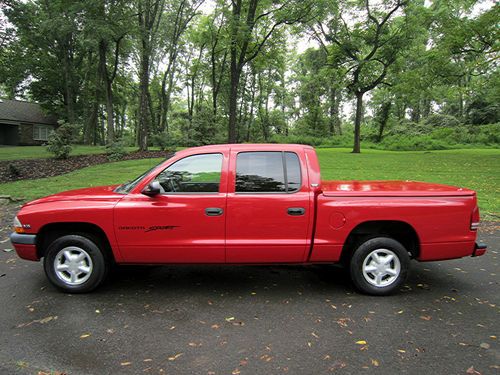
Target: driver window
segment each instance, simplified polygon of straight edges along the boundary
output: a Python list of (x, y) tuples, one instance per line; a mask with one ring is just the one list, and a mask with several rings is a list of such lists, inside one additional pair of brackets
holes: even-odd
[(154, 180), (160, 183), (162, 189), (162, 193), (215, 193), (219, 192), (219, 188), (222, 165), (222, 154), (200, 154), (186, 157), (174, 163), (161, 172)]

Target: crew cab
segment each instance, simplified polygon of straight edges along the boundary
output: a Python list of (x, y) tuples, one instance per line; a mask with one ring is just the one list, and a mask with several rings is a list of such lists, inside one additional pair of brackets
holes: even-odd
[(74, 293), (91, 291), (103, 281), (112, 264), (309, 264), (342, 263), (348, 267), (354, 285), (362, 292), (375, 295), (384, 295), (398, 290), (407, 277), (410, 260), (433, 261), (483, 255), (487, 251), (484, 244), (476, 242), (479, 214), (475, 192), (467, 189), (437, 184), (407, 181), (322, 181), (317, 156), (313, 147), (302, 145), (268, 144), (229, 144), (206, 146), (182, 150), (132, 181), (121, 185), (88, 188), (63, 192), (33, 201), (24, 205), (16, 216), (11, 240), (20, 258), (36, 261), (43, 258), (45, 271), (50, 282), (63, 291)]

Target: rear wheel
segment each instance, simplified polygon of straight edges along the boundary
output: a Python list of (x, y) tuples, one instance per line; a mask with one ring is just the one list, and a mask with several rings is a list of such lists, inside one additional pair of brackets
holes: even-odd
[(351, 278), (355, 286), (363, 293), (374, 295), (388, 295), (398, 290), (407, 278), (410, 258), (407, 251), (402, 244), (392, 238), (384, 237), (377, 237), (366, 241), (360, 244), (354, 252), (350, 262), (350, 270)]
[(84, 235), (66, 235), (60, 237), (50, 244), (46, 252), (44, 260), (44, 266), (45, 272), (50, 282), (58, 288), (66, 292), (73, 293), (81, 293), (90, 292), (102, 283), (105, 278), (109, 267), (105, 257), (98, 246), (98, 241)]

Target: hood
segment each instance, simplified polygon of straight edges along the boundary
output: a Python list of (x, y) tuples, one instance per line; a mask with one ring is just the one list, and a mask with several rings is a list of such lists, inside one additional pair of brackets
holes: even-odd
[(322, 189), (323, 195), (328, 196), (398, 196), (421, 197), (444, 196), (468, 196), (475, 195), (474, 191), (468, 189), (440, 184), (410, 181), (322, 181), (321, 185)]
[(116, 201), (121, 199), (124, 195), (122, 194), (116, 193), (113, 191), (118, 185), (111, 185), (107, 186), (92, 187), (66, 191), (58, 193), (29, 202), (24, 205), (27, 206), (43, 203), (53, 202), (60, 201), (83, 200), (100, 201)]

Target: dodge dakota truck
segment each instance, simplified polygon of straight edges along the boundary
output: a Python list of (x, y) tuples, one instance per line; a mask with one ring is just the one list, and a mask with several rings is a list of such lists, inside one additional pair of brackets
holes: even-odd
[(475, 192), (464, 188), (410, 181), (322, 181), (317, 156), (313, 147), (302, 145), (268, 144), (231, 144), (206, 146), (182, 150), (132, 181), (121, 185), (87, 188), (63, 192), (24, 204), (15, 218), (11, 240), (20, 258), (37, 261), (43, 258), (44, 270), (50, 282), (61, 290), (72, 293), (89, 292), (102, 283), (110, 267), (116, 264), (309, 264), (342, 263), (349, 269), (353, 285), (362, 292), (374, 295), (385, 295), (398, 290), (407, 277), (410, 260), (431, 261), (483, 255), (487, 246), (476, 240), (480, 216)]

